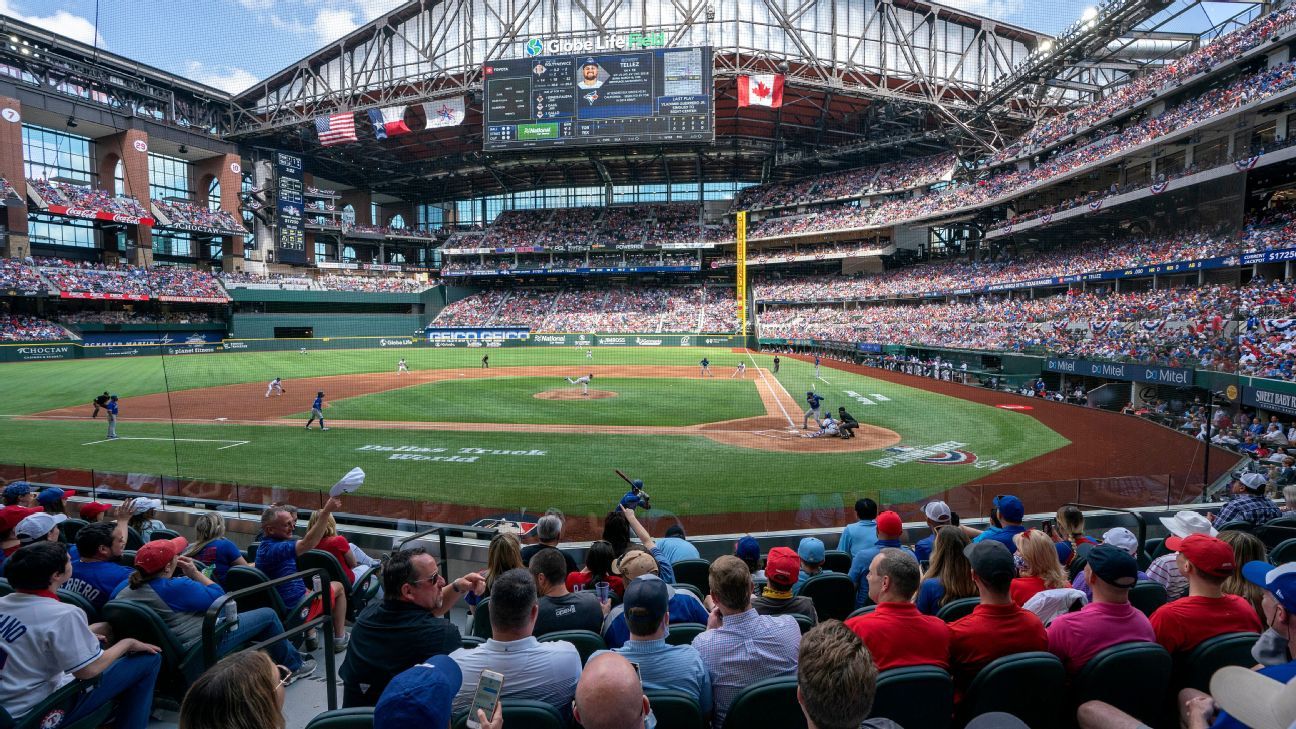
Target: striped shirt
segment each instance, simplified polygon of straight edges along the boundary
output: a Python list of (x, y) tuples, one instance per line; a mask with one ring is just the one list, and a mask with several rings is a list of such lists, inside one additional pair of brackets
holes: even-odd
[(1160, 584), (1166, 588), (1168, 601), (1173, 601), (1186, 596), (1189, 588), (1187, 578), (1180, 573), (1176, 560), (1177, 554), (1172, 552), (1154, 559), (1147, 569), (1147, 578)]
[(721, 627), (705, 631), (694, 639), (693, 644), (701, 656), (712, 681), (715, 713), (713, 727), (722, 727), (730, 704), (744, 688), (761, 679), (796, 674), (801, 633), (797, 621), (791, 616), (764, 616), (749, 608), (746, 612), (725, 616)]

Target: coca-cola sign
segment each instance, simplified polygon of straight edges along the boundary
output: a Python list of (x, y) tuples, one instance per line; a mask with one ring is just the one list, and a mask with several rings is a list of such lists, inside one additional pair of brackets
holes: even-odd
[(49, 205), (48, 212), (53, 214), (120, 224), (152, 226), (155, 222), (154, 218), (136, 216), (97, 210), (90, 208), (76, 208), (60, 205)]

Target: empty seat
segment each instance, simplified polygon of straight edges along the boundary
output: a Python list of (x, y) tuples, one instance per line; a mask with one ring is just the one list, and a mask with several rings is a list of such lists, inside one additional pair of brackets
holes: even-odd
[(846, 574), (832, 573), (821, 573), (811, 577), (802, 584), (797, 591), (796, 595), (810, 597), (814, 604), (819, 620), (836, 619), (845, 621), (855, 607), (856, 585)]
[(1057, 699), (1065, 690), (1067, 678), (1066, 670), (1060, 659), (1048, 652), (1028, 652), (1004, 656), (988, 664), (978, 672), (959, 705), (959, 724), (963, 723), (980, 714), (997, 711), (1014, 715), (1031, 727), (1048, 727), (1060, 725), (1061, 707)]
[(1159, 644), (1146, 642), (1133, 642), (1116, 645), (1101, 651), (1086, 663), (1077, 674), (1072, 685), (1076, 705), (1092, 700), (1101, 700), (1151, 726), (1159, 726), (1161, 722), (1160, 712), (1171, 680), (1172, 662), (1170, 654)]
[(649, 700), (652, 712), (657, 721), (657, 726), (663, 729), (706, 729), (705, 721), (698, 703), (692, 695), (680, 691), (658, 690), (644, 690)]
[(1269, 561), (1276, 565), (1281, 565), (1292, 561), (1296, 561), (1296, 538), (1292, 538), (1284, 541), (1280, 543), (1269, 552)]
[(823, 568), (828, 571), (844, 574), (849, 573), (852, 562), (852, 555), (840, 550), (827, 550), (825, 553), (825, 560), (823, 564)]
[(707, 594), (709, 590), (709, 573), (710, 563), (701, 559), (685, 559), (678, 562), (673, 563), (672, 567), (674, 571), (676, 585), (690, 585), (696, 588), (702, 594)]
[[(554, 707), (546, 703), (534, 700), (511, 698), (500, 700), (504, 727), (523, 727), (527, 729), (567, 729), (568, 724)], [(466, 711), (451, 722), (454, 729), (466, 729), (467, 713)]]
[(925, 729), (945, 729), (951, 725), (954, 705), (954, 690), (952, 678), (948, 672), (936, 666), (907, 666), (880, 672), (878, 676), (875, 697), (870, 717), (890, 719), (903, 727), (921, 727)]
[(1167, 591), (1164, 586), (1157, 582), (1149, 580), (1140, 580), (1130, 589), (1129, 600), (1132, 605), (1141, 612), (1150, 617), (1153, 612), (1168, 601)]
[(806, 722), (796, 697), (798, 679), (793, 675), (766, 679), (750, 684), (735, 697), (725, 717), (724, 729), (749, 729), (753, 727), (766, 727), (782, 729), (805, 729)]
[(1192, 688), (1205, 692), (1209, 692), (1210, 679), (1217, 670), (1226, 666), (1252, 667), (1256, 662), (1251, 653), (1252, 647), (1259, 638), (1259, 634), (1248, 632), (1237, 632), (1218, 635), (1204, 641), (1186, 654), (1175, 656), (1174, 689)]

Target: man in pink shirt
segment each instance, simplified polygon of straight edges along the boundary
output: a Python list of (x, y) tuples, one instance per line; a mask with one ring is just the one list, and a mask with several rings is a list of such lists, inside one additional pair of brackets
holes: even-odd
[(1129, 590), (1137, 581), (1138, 565), (1133, 556), (1111, 545), (1102, 545), (1091, 550), (1085, 570), (1087, 582), (1093, 589), (1094, 601), (1079, 611), (1058, 616), (1048, 627), (1048, 649), (1062, 660), (1070, 673), (1078, 672), (1092, 657), (1106, 648), (1122, 643), (1142, 641), (1153, 642), (1156, 637), (1147, 617), (1128, 602)]

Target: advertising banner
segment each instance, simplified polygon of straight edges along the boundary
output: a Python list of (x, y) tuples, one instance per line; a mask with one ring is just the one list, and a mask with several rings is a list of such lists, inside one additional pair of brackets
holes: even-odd
[(429, 342), (462, 341), (504, 341), (508, 340), (525, 341), (529, 339), (531, 333), (529, 328), (521, 327), (501, 327), (473, 328), (439, 327), (428, 326), (425, 330), (425, 334)]
[(155, 345), (153, 346), (209, 344), (219, 343), (224, 338), (224, 332), (207, 330), (205, 331), (144, 332), (86, 332), (82, 334), (84, 347), (92, 347)]
[(1249, 386), (1243, 386), (1242, 391), (1242, 405), (1291, 416), (1296, 416), (1296, 394)]
[(109, 293), (105, 292), (92, 292), (60, 291), (59, 298), (72, 299), (113, 300), (140, 301), (147, 301), (150, 297), (146, 295)]
[(1049, 357), (1044, 365), (1047, 371), (1108, 379), (1138, 382), (1144, 382), (1190, 386), (1194, 384), (1193, 370), (1186, 368), (1157, 366), (1151, 365), (1055, 358)]
[(443, 270), (440, 274), (444, 277), (502, 277), (526, 275), (569, 275), (652, 273), (683, 273), (700, 271), (700, 265), (688, 266), (647, 266), (625, 267), (580, 267), (558, 268), (517, 268), (501, 270)]
[(48, 212), (58, 215), (123, 224), (152, 226), (155, 222), (154, 218), (143, 216), (134, 216), (117, 213), (113, 213), (86, 208), (74, 208), (62, 205), (52, 204), (47, 208)]

